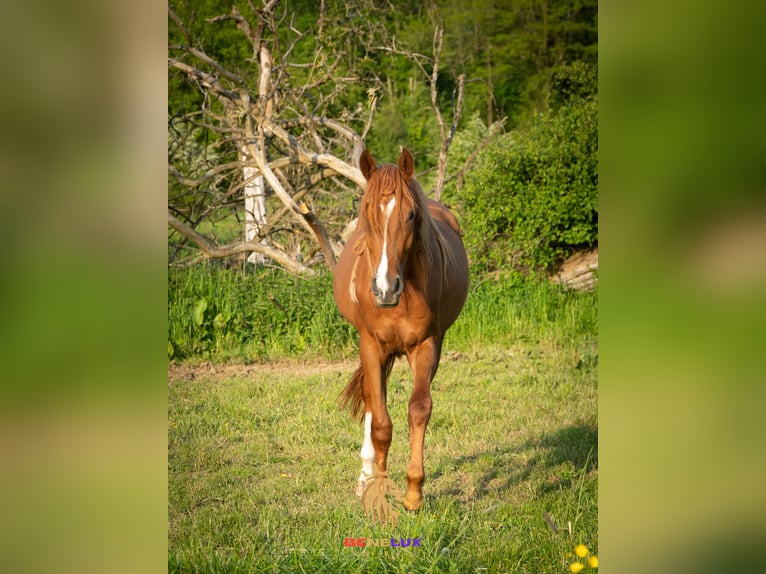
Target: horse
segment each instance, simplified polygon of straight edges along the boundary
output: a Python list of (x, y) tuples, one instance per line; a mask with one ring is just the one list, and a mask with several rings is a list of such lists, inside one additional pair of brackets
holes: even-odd
[(366, 148), (359, 158), (359, 166), (367, 184), (360, 206), (357, 226), (347, 242), (338, 260), (333, 281), (333, 297), (340, 312), (358, 331), (360, 364), (339, 397), (342, 408), (348, 407), (352, 415), (365, 425), (361, 451), (362, 467), (357, 483), (356, 494), (361, 497), (367, 484), (374, 477), (373, 460), (377, 465), (378, 473), (385, 473), (393, 426), (386, 405), (387, 380), (397, 357), (406, 356), (413, 375), (413, 386), (408, 407), (410, 439), (410, 457), (406, 472), (407, 490), (402, 502), (405, 509), (415, 511), (420, 509), (423, 499), (424, 466), (423, 461), (424, 437), (432, 410), (430, 387), (438, 367), (445, 333), (458, 317), (467, 297), (469, 283), (468, 262), (457, 220), (445, 205), (426, 197), (413, 175), (415, 164), (410, 153), (403, 148), (397, 164), (378, 165)]

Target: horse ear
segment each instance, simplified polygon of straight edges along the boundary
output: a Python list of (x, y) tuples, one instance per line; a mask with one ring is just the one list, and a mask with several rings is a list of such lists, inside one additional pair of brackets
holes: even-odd
[(367, 149), (365, 149), (362, 153), (359, 159), (359, 166), (362, 173), (366, 180), (369, 180), (376, 170), (376, 165), (375, 161)]
[(410, 179), (414, 172), (414, 161), (409, 151), (403, 148), (398, 161), (398, 167), (400, 172), (406, 179)]

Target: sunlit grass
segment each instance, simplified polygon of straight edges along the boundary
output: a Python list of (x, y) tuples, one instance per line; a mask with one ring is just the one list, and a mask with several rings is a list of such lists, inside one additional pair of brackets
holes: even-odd
[[(597, 538), (597, 477), (598, 473), (595, 348), (572, 339), (569, 344), (525, 345), (462, 352), (444, 359), (433, 385), (434, 410), (426, 439), (426, 500), (420, 513), (401, 512), (396, 528), (382, 526), (368, 520), (353, 492), (360, 465), (361, 428), (336, 408), (336, 397), (351, 374), (341, 368), (314, 374), (298, 374), (271, 369), (253, 378), (174, 380), (169, 387), (169, 563), (171, 571), (409, 572), (564, 572), (571, 561), (565, 556), (580, 541), (594, 549)], [(388, 402), (395, 428), (389, 461), (392, 480), (404, 487), (408, 448), (406, 408), (411, 382), (406, 363), (400, 362), (392, 372)], [(345, 547), (346, 538), (422, 538), (419, 548)]]
[[(367, 518), (354, 492), (360, 465), (361, 427), (338, 409), (336, 399), (352, 372), (357, 350), (357, 335), (334, 308), (329, 274), (303, 281), (273, 270), (248, 272), (204, 267), (169, 271), (169, 337), (175, 361), (193, 365), (202, 361), (251, 363), (246, 375), (211, 375), (201, 368), (193, 380), (172, 379), (169, 389), (169, 569), (181, 572), (567, 572), (573, 547), (582, 542), (597, 551), (597, 294), (577, 293), (534, 280), (475, 280), (462, 315), (446, 335), (441, 365), (431, 388), (434, 407), (426, 438), (426, 497), (420, 513), (400, 512), (397, 526), (382, 526)], [(391, 479), (404, 488), (409, 445), (406, 409), (412, 382), (406, 360), (395, 365), (388, 385), (388, 405), (395, 429), (388, 462)], [(422, 540), (419, 547), (348, 547), (345, 538)], [(324, 368), (311, 370), (312, 360), (325, 363)]]

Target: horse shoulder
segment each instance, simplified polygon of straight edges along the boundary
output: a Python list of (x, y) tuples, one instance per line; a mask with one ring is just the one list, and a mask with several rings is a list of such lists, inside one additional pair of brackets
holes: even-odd
[(352, 299), (351, 294), (351, 283), (355, 265), (357, 265), (358, 260), (361, 255), (358, 251), (358, 243), (363, 234), (358, 227), (349, 238), (337, 262), (333, 279), (333, 295), (339, 310), (344, 317), (355, 326), (357, 322), (357, 306)]

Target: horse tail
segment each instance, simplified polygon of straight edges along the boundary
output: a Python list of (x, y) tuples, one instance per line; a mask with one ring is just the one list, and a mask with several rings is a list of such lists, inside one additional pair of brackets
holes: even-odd
[[(365, 407), (363, 392), (365, 377), (361, 363), (357, 368), (346, 386), (339, 396), (339, 402), (341, 410), (348, 407), (352, 418), (358, 419), (360, 423), (364, 421)], [(394, 363), (395, 357), (391, 356), (384, 362), (382, 373), (385, 397), (385, 385)]]
[(339, 396), (339, 405), (341, 410), (348, 407), (350, 411), (352, 418), (357, 418), (361, 421), (363, 420), (364, 412), (363, 386), (364, 376), (361, 363), (353, 374), (349, 382)]

